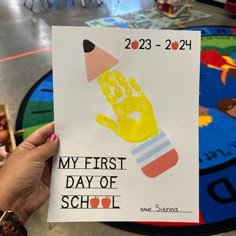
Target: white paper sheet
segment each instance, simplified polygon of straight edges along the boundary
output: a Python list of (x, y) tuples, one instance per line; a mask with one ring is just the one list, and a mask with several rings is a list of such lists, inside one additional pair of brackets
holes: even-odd
[(54, 115), (56, 132), (60, 139), (59, 153), (55, 156), (52, 175), (48, 221), (52, 222), (81, 221), (157, 221), (180, 222), (199, 222), (198, 157), (198, 110), (200, 46), (200, 32), (191, 31), (131, 29), (73, 27), (58, 27), (53, 27), (53, 66), (54, 100)]

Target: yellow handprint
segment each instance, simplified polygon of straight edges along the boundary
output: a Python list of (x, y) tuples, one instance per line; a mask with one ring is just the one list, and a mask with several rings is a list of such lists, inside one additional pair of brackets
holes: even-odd
[(140, 142), (144, 141), (153, 136), (157, 135), (158, 131), (158, 127), (155, 119), (153, 110), (152, 105), (139, 86), (136, 82), (135, 78), (130, 77), (128, 83), (124, 76), (117, 70), (111, 71), (107, 70), (98, 78), (98, 82), (101, 89), (107, 100), (110, 104), (117, 117), (116, 120), (112, 120), (112, 119), (102, 114), (97, 114), (96, 121), (100, 124), (111, 130), (125, 140), (129, 142)]

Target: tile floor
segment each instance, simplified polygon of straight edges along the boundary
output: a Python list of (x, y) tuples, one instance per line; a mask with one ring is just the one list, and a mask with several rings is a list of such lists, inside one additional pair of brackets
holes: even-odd
[[(51, 51), (49, 50), (35, 54), (18, 58), (10, 58), (8, 57), (39, 49), (44, 49), (51, 45), (51, 25), (74, 25), (72, 26), (84, 25), (85, 20), (107, 16), (111, 16), (146, 8), (154, 7), (155, 3), (153, 0), (104, 0), (104, 4), (100, 7), (95, 4), (95, 0), (91, 1), (86, 1), (86, 8), (82, 8), (80, 0), (76, 0), (74, 5), (70, 4), (72, 0), (51, 0), (54, 4), (53, 8), (49, 9), (46, 3), (42, 6), (39, 0), (35, 0), (35, 5), (32, 11), (22, 5), (24, 0), (1, 0), (0, 4), (0, 83), (1, 81), (0, 103), (5, 103), (9, 105), (11, 118), (14, 125), (20, 103), (27, 92), (38, 79), (52, 69), (51, 56)], [(47, 203), (42, 208), (33, 215), (27, 224), (29, 235), (38, 236), (36, 235), (51, 236), (75, 236), (79, 235), (92, 236), (114, 236), (118, 235), (131, 236), (136, 234), (116, 229), (101, 223), (71, 223), (49, 224), (46, 222), (47, 208)], [(235, 25), (235, 20), (221, 8), (214, 7), (203, 3), (194, 2), (194, 6), (199, 9), (214, 15), (211, 18), (187, 24), (187, 26), (202, 25)], [(236, 236), (236, 231), (226, 233), (220, 235), (229, 236)], [(27, 6), (31, 6), (31, 0), (27, 0)], [(9, 60), (1, 60), (5, 58)]]

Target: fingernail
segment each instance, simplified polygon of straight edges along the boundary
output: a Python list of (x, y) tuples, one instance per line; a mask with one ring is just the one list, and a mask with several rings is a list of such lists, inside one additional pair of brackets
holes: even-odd
[(55, 133), (51, 134), (49, 137), (49, 141), (53, 141), (57, 140), (58, 137), (57, 136)]

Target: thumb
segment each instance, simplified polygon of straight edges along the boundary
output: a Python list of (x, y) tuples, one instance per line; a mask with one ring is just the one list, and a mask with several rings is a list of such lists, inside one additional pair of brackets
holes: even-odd
[(118, 124), (113, 120), (106, 116), (102, 114), (98, 114), (96, 117), (96, 121), (101, 125), (116, 132), (119, 128)]
[(48, 140), (47, 142), (37, 147), (31, 151), (31, 159), (37, 161), (41, 161), (45, 162), (56, 153), (57, 150), (59, 145), (59, 140), (58, 138), (54, 133)]

